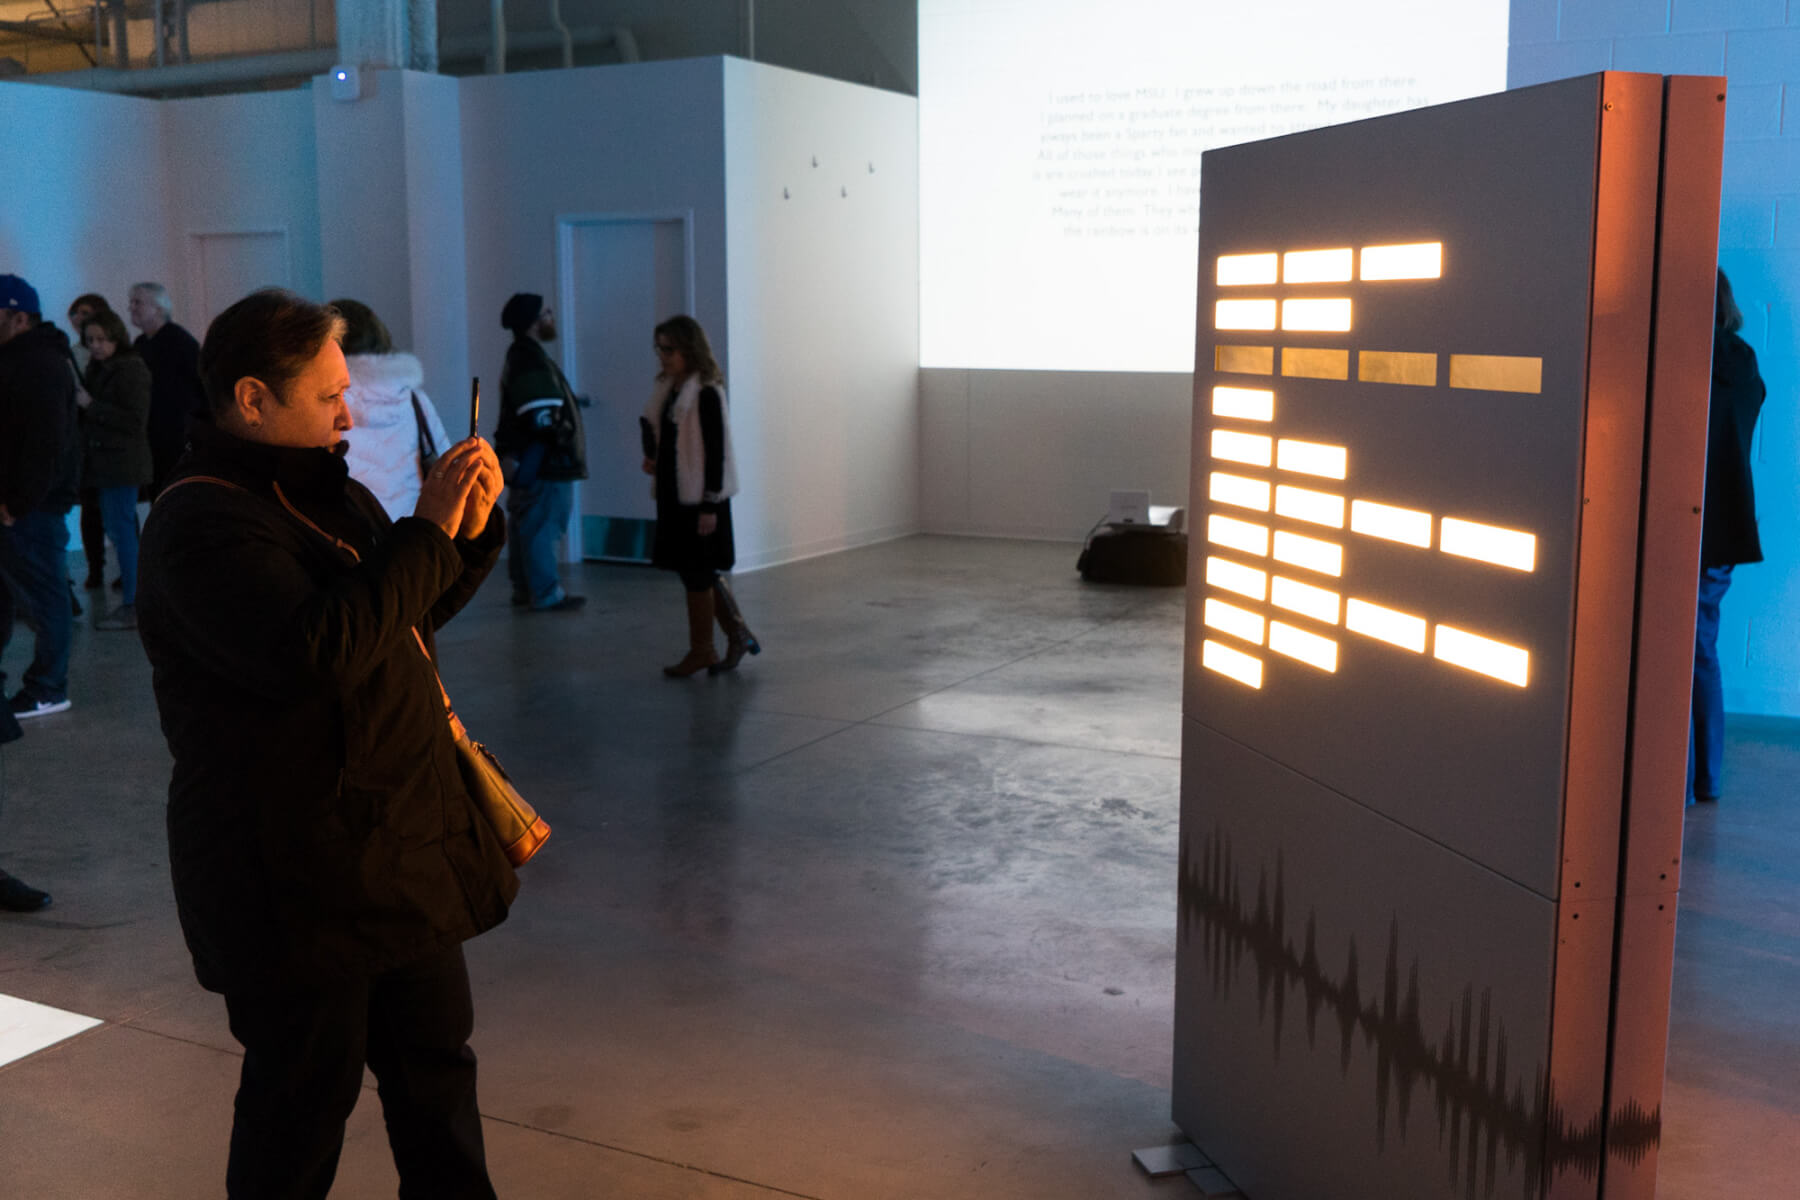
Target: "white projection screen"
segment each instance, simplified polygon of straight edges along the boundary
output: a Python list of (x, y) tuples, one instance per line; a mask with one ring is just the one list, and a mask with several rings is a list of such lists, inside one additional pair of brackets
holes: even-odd
[(1188, 372), (1193, 369), (1200, 157), (1204, 150), (1505, 89), (1508, 0), (1369, 0), (1353, 5), (1314, 0), (1229, 4), (1211, 0), (919, 0), (922, 366), (930, 368)]

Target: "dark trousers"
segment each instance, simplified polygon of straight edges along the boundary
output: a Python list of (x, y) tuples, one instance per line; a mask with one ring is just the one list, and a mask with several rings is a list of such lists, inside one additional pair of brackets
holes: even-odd
[(4, 651), (12, 634), (15, 615), (23, 616), (36, 634), (33, 657), (23, 676), (23, 691), (38, 701), (60, 701), (66, 697), (67, 674), (72, 634), (72, 614), (68, 590), (65, 513), (35, 510), (15, 519), (11, 526), (0, 526), (0, 617), (0, 651)]
[(1697, 796), (1715, 799), (1721, 795), (1723, 778), (1724, 720), (1721, 661), (1717, 650), (1721, 603), (1731, 583), (1732, 566), (1703, 567), (1700, 575), (1696, 619), (1696, 645), (1692, 695), (1690, 748), (1688, 768), (1687, 798), (1691, 803)]
[(365, 980), (294, 990), (226, 994), (230, 1030), (245, 1048), (227, 1171), (227, 1195), (235, 1200), (319, 1200), (329, 1193), (341, 1152), (346, 1122), (359, 1097), (365, 1062), (375, 1076), (403, 1200), (494, 1200), (488, 1177), (476, 1093), (476, 1060), (466, 1041), (474, 1026), (469, 980), (460, 946), (412, 965)]

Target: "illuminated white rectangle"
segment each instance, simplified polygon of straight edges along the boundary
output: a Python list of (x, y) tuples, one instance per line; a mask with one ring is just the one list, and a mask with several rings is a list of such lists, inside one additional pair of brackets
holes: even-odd
[(1209, 477), (1209, 500), (1264, 512), (1269, 511), (1271, 485), (1267, 482), (1221, 472), (1212, 472)]
[(1275, 488), (1275, 512), (1282, 516), (1340, 529), (1344, 526), (1344, 497), (1287, 485), (1280, 485)]
[(1269, 285), (1277, 282), (1277, 253), (1270, 252), (1219, 256), (1216, 266), (1216, 284), (1221, 286)]
[(1268, 644), (1270, 649), (1328, 672), (1336, 672), (1338, 644), (1333, 640), (1297, 628), (1279, 621), (1270, 621), (1268, 632)]
[(1259, 557), (1267, 556), (1271, 531), (1267, 527), (1218, 514), (1210, 514), (1207, 523), (1207, 541)]
[(1361, 253), (1361, 280), (1369, 281), (1440, 278), (1442, 271), (1442, 242), (1365, 247)]
[(1337, 576), (1342, 573), (1342, 546), (1297, 534), (1276, 530), (1273, 540), (1273, 556), (1276, 560), (1328, 575)]
[(1427, 622), (1422, 618), (1356, 598), (1350, 598), (1345, 605), (1344, 626), (1354, 632), (1418, 653), (1425, 652), (1427, 636)]
[(1343, 447), (1284, 438), (1279, 441), (1277, 449), (1277, 465), (1282, 470), (1341, 480), (1347, 478), (1347, 449)]
[(102, 1024), (102, 1020), (6, 995), (0, 995), (0, 1066), (14, 1062)]
[(1273, 330), (1276, 326), (1276, 301), (1271, 299), (1241, 300), (1217, 300), (1215, 306), (1215, 328), (1223, 330)]
[(1351, 330), (1352, 304), (1348, 298), (1308, 298), (1282, 301), (1281, 326), (1284, 331), (1341, 332)]
[(1213, 556), (1209, 556), (1206, 561), (1206, 581), (1208, 585), (1249, 597), (1259, 601), (1265, 600), (1267, 593), (1267, 572)]
[(1270, 586), (1270, 604), (1307, 616), (1324, 624), (1337, 625), (1339, 618), (1341, 596), (1335, 592), (1281, 576), (1274, 576)]
[(1453, 518), (1445, 517), (1440, 524), (1439, 547), (1443, 552), (1528, 572), (1535, 568), (1535, 536), (1529, 533)]
[(1273, 390), (1218, 386), (1212, 392), (1212, 415), (1225, 418), (1265, 422), (1272, 421), (1274, 414), (1274, 395)]
[(1289, 252), (1283, 255), (1283, 281), (1288, 284), (1346, 282), (1352, 279), (1353, 255), (1350, 248)]
[(1262, 645), (1264, 638), (1265, 621), (1262, 616), (1216, 598), (1207, 598), (1204, 605), (1204, 624), (1255, 645)]
[(1521, 687), (1527, 686), (1529, 674), (1529, 653), (1525, 649), (1439, 623), (1435, 626), (1434, 657), (1446, 662)]
[(1262, 684), (1262, 660), (1213, 640), (1208, 639), (1203, 642), (1202, 662), (1203, 666), (1253, 688), (1260, 688)]
[(1353, 532), (1428, 549), (1431, 545), (1433, 519), (1431, 513), (1362, 500), (1353, 500), (1350, 511), (1350, 527)]
[(1266, 435), (1244, 433), (1225, 429), (1213, 429), (1211, 436), (1211, 453), (1213, 458), (1266, 468), (1271, 465), (1273, 456), (1273, 440)]

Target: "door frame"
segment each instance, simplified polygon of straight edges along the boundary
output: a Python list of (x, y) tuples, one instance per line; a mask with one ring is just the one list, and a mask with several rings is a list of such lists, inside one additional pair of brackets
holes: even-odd
[[(573, 391), (580, 395), (582, 386), (575, 360), (574, 323), (577, 311), (575, 292), (575, 237), (578, 230), (595, 226), (679, 222), (682, 233), (683, 255), (682, 284), (684, 310), (691, 313), (695, 303), (695, 216), (693, 208), (564, 213), (556, 215), (557, 259), (557, 311), (564, 315), (569, 334), (561, 338), (560, 365)], [(566, 561), (579, 562), (584, 558), (581, 481), (578, 481), (566, 531)]]

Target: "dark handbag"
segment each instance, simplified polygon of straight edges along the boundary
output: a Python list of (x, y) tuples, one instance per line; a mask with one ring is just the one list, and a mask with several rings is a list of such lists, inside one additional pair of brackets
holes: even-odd
[[(438, 681), (457, 754), (459, 769), (468, 792), (500, 840), (507, 858), (514, 867), (521, 866), (536, 854), (550, 836), (551, 829), (534, 808), (517, 790), (495, 756), (482, 744), (473, 740), (451, 706), (440, 676)], [(421, 650), (430, 659), (422, 637), (415, 628), (414, 633)]]
[(439, 456), (439, 452), (433, 443), (416, 391), (409, 390), (417, 431), (417, 450), (420, 480), (425, 480)]

